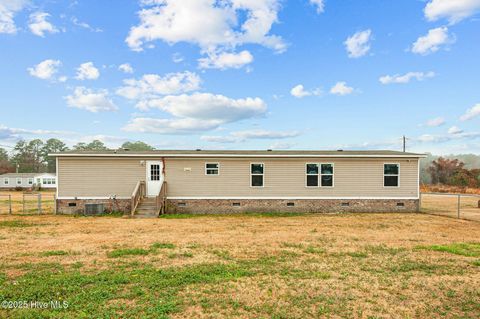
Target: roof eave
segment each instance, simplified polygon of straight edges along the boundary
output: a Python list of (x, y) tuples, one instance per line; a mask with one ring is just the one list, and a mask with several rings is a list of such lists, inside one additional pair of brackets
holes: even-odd
[(124, 153), (118, 154), (113, 153), (109, 154), (81, 153), (52, 153), (48, 156), (55, 157), (157, 157), (168, 157), (172, 158), (179, 157), (186, 158), (184, 157), (201, 158), (211, 157), (220, 158), (218, 157), (231, 158), (239, 157), (248, 158), (318, 158), (391, 158), (426, 158), (427, 154), (389, 154), (391, 155), (383, 154), (213, 154), (160, 154), (162, 153), (154, 154), (131, 153), (127, 154)]

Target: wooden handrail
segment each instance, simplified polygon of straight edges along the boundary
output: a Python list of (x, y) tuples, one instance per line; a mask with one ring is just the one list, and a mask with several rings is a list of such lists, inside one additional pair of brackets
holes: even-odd
[(161, 214), (165, 213), (166, 199), (166, 195), (167, 183), (168, 182), (164, 181), (159, 192), (159, 193), (156, 198), (156, 208), (157, 214)]
[(133, 216), (138, 205), (140, 201), (145, 195), (145, 182), (143, 181), (139, 181), (136, 185), (132, 194), (131, 201), (131, 216)]

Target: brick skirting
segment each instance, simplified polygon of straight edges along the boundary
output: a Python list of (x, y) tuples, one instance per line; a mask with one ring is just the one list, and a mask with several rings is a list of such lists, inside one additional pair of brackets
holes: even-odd
[(104, 208), (106, 213), (117, 212), (130, 213), (131, 207), (131, 200), (129, 199), (79, 199), (58, 199), (57, 202), (57, 212), (61, 214), (83, 214), (85, 209), (85, 203), (104, 203)]
[(267, 199), (257, 200), (214, 200), (205, 199), (201, 200), (168, 200), (167, 213), (224, 213), (247, 212), (287, 212), (324, 213), (347, 212), (419, 212), (419, 200), (385, 199), (345, 200), (337, 200), (317, 199), (307, 200), (303, 199), (299, 200)]
[[(299, 200), (267, 199), (243, 200), (231, 200), (204, 199), (200, 200), (167, 200), (167, 213), (212, 213), (214, 214), (244, 212), (277, 212), (322, 213), (349, 212), (419, 212), (419, 201), (410, 199), (406, 200), (398, 199), (330, 200), (325, 199)], [(86, 200), (87, 199), (57, 200), (57, 205), (58, 213), (69, 214), (84, 214), (85, 203), (103, 203), (105, 208), (105, 212), (117, 212), (130, 213), (131, 205), (130, 199), (120, 199), (112, 200), (108, 199), (100, 200), (96, 199)]]

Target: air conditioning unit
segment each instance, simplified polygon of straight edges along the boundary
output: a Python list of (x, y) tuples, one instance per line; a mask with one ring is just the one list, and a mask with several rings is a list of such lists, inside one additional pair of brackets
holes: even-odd
[(89, 204), (85, 204), (85, 209), (84, 214), (87, 215), (100, 215), (104, 213), (104, 204), (95, 204), (91, 203)]

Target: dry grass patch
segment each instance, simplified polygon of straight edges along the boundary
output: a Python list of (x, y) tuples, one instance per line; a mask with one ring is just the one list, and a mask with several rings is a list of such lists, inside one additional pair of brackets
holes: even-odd
[(106, 217), (100, 218), (78, 218), (63, 216), (0, 217), (0, 222), (43, 225), (39, 227), (0, 227), (0, 236), (9, 239), (0, 241), (0, 299), (30, 300), (63, 298), (73, 306), (63, 311), (0, 311), (0, 317), (24, 317), (79, 318), (85, 312), (99, 317), (162, 318), (268, 317), (275, 318), (341, 317), (346, 318), (426, 318), (433, 317), (456, 318), (475, 318), (480, 312), (480, 286), (478, 248), (480, 223), (416, 214), (364, 214), (275, 216), (275, 215), (206, 216), (136, 220)]

